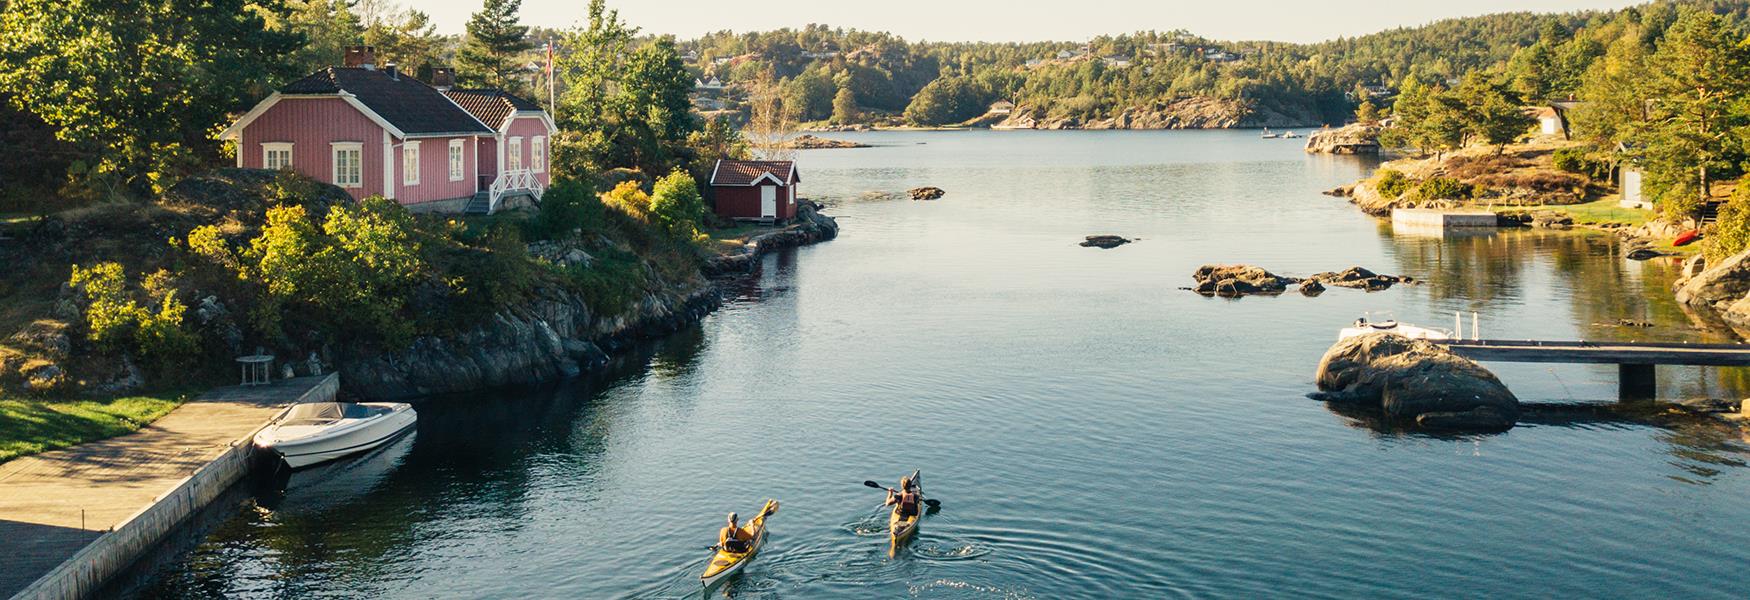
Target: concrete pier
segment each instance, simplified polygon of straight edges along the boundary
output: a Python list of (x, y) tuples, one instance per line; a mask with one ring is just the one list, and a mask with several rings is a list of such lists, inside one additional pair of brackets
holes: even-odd
[(0, 597), (61, 600), (90, 597), (110, 578), (122, 571), (189, 517), (247, 474), (251, 464), (253, 435), (289, 403), (331, 401), (339, 386), (338, 375), (292, 379), (264, 386), (219, 388), (183, 405), (147, 427), (127, 435), (0, 463)]
[(1495, 213), (1485, 210), (1467, 210), (1415, 209), (1395, 208), (1391, 213), (1394, 230), (1401, 228), (1413, 232), (1429, 232), (1435, 234), (1451, 230), (1489, 230), (1498, 227), (1498, 218)]

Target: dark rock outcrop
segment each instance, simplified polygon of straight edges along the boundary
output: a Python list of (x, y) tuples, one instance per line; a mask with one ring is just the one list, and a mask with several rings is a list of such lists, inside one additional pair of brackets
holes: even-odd
[(936, 187), (926, 186), (909, 190), (907, 193), (913, 200), (936, 200), (941, 198), (945, 195), (945, 191)]
[(857, 142), (819, 137), (811, 134), (802, 134), (785, 143), (787, 147), (795, 149), (844, 149), (867, 148), (872, 146)]
[(712, 277), (749, 272), (763, 253), (779, 249), (806, 245), (836, 238), (839, 228), (834, 218), (821, 213), (823, 206), (811, 200), (801, 199), (798, 205), (796, 221), (787, 227), (753, 236), (737, 251), (709, 259), (703, 271)]
[(1309, 153), (1317, 153), (1347, 155), (1366, 154), (1378, 154), (1381, 148), (1378, 139), (1380, 127), (1376, 125), (1356, 123), (1335, 129), (1323, 129), (1312, 133), (1308, 136), (1305, 151)]
[(1320, 392), (1310, 395), (1316, 399), (1378, 407), (1385, 417), (1394, 421), (1412, 423), (1424, 429), (1503, 430), (1512, 427), (1520, 412), (1518, 399), (1490, 371), (1427, 340), (1415, 340), (1388, 333), (1374, 333), (1341, 340), (1322, 357), (1315, 380)]
[(1358, 265), (1338, 272), (1326, 272), (1313, 275), (1308, 279), (1320, 282), (1327, 285), (1372, 291), (1377, 291), (1387, 289), (1398, 283), (1413, 282), (1412, 278), (1400, 276), (1380, 275)]
[(1537, 211), (1531, 214), (1530, 225), (1535, 228), (1554, 229), (1562, 230), (1571, 229), (1574, 225), (1574, 219), (1566, 213), (1555, 211)]
[(1317, 280), (1308, 279), (1301, 282), (1299, 289), (1300, 293), (1309, 297), (1315, 297), (1321, 294), (1327, 289)]
[(405, 350), (359, 357), (343, 356), (338, 368), (349, 392), (369, 399), (401, 399), (514, 385), (527, 385), (581, 374), (606, 367), (607, 356), (637, 340), (670, 334), (702, 318), (721, 303), (717, 289), (707, 286), (680, 293), (647, 295), (628, 313), (611, 317), (595, 314), (580, 295), (566, 290), (551, 289), (539, 291), (537, 300), (505, 309), (465, 331), (453, 335), (417, 337)]
[(1225, 297), (1237, 297), (1249, 295), (1273, 295), (1283, 293), (1289, 285), (1300, 283), (1298, 279), (1279, 276), (1262, 268), (1250, 265), (1211, 265), (1204, 265), (1194, 272), (1193, 277), (1197, 284), (1192, 290), (1205, 295), (1217, 295)]
[(1133, 242), (1133, 240), (1114, 235), (1092, 235), (1087, 237), (1079, 245), (1083, 247), (1095, 247), (1105, 249), (1109, 249)]

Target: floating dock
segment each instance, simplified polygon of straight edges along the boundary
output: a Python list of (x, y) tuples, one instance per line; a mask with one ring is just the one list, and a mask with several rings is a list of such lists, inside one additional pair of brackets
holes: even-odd
[(92, 597), (111, 578), (124, 570), (188, 518), (246, 475), (253, 461), (252, 437), (288, 404), (332, 401), (339, 386), (338, 375), (289, 379), (261, 386), (219, 388), (181, 406), (145, 428), (131, 434), (16, 459), (0, 465), (0, 585), (0, 598), (67, 600)]

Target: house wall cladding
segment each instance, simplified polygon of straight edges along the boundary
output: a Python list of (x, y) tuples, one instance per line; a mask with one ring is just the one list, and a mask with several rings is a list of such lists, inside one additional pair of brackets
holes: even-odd
[[(551, 144), (550, 135), (545, 123), (540, 117), (530, 116), (513, 118), (505, 136), (506, 144), (508, 145), (512, 137), (521, 137), (520, 142), (522, 146), (522, 168), (532, 168), (533, 162), (532, 140), (536, 137), (546, 138), (546, 159), (550, 164), (551, 158)], [(536, 173), (536, 178), (545, 186), (550, 184), (549, 172), (551, 168), (545, 168), (540, 172)], [(505, 157), (508, 163), (510, 154), (507, 146)]]
[(293, 170), (324, 182), (333, 182), (331, 145), (333, 141), (361, 142), (361, 187), (344, 188), (356, 199), (383, 193), (383, 129), (343, 100), (336, 98), (285, 98), (269, 109), (242, 131), (239, 153), (245, 168), (264, 168), (263, 142), (293, 142)]
[[(418, 138), (407, 140), (404, 144), (420, 146), (420, 177), (417, 185), (405, 185), (399, 159), (396, 165), (397, 201), (402, 204), (415, 204), (473, 196), (475, 189), (476, 160), (473, 154), (475, 150), (471, 137), (456, 138)], [(463, 170), (461, 179), (451, 182), (449, 174), (449, 146), (452, 139), (462, 139)], [(401, 146), (397, 146), (397, 152), (401, 151)]]

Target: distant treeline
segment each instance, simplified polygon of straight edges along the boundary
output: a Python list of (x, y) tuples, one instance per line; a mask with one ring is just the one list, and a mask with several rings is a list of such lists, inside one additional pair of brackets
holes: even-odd
[(1084, 43), (955, 43), (909, 42), (891, 34), (821, 26), (748, 33), (721, 32), (678, 43), (702, 75), (713, 75), (730, 84), (752, 81), (764, 70), (784, 80), (789, 104), (804, 121), (831, 119), (835, 95), (849, 89), (858, 107), (873, 115), (902, 113), (919, 125), (938, 125), (978, 116), (991, 101), (1009, 100), (1047, 116), (1087, 120), (1111, 117), (1130, 107), (1190, 97), (1210, 97), (1245, 100), (1266, 106), (1302, 108), (1335, 122), (1342, 122), (1367, 95), (1364, 86), (1396, 89), (1406, 78), (1437, 83), (1460, 80), (1468, 72), (1513, 64), (1524, 80), (1514, 86), (1527, 98), (1576, 92), (1582, 67), (1604, 52), (1607, 35), (1572, 36), (1573, 31), (1602, 31), (1616, 23), (1642, 20), (1642, 14), (1675, 14), (1676, 4), (1693, 5), (1741, 20), (1750, 1), (1662, 2), (1632, 9), (1554, 14), (1510, 13), (1449, 20), (1312, 44), (1215, 41), (1182, 30), (1097, 37)]

